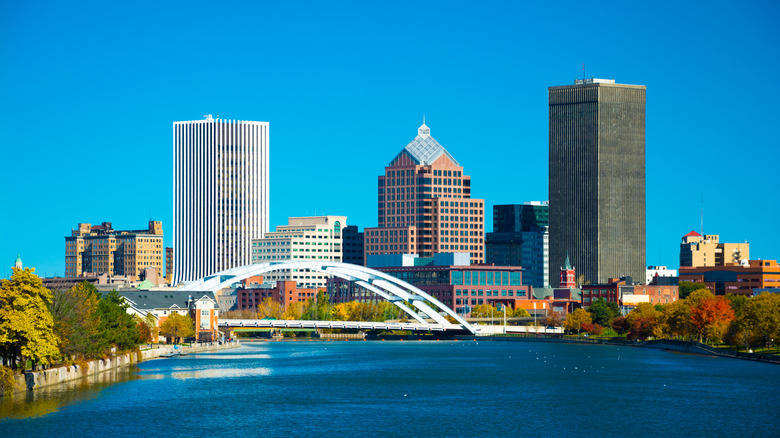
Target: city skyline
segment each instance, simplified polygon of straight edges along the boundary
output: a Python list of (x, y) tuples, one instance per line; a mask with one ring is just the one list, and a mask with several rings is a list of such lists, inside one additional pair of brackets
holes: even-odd
[[(41, 275), (65, 274), (62, 240), (76, 223), (110, 221), (119, 229), (131, 229), (152, 219), (162, 221), (164, 229), (173, 230), (170, 124), (178, 120), (195, 120), (208, 113), (228, 119), (268, 121), (274, 130), (270, 145), (270, 228), (283, 224), (288, 216), (344, 215), (361, 229), (376, 226), (376, 175), (425, 117), (439, 142), (458, 158), (474, 182), (471, 196), (485, 200), (485, 232), (492, 231), (492, 205), (547, 200), (547, 87), (572, 84), (575, 78), (596, 76), (647, 87), (647, 265), (677, 266), (681, 237), (692, 230), (701, 232), (701, 207), (705, 232), (730, 242), (750, 241), (751, 258), (780, 259), (780, 236), (773, 229), (780, 209), (770, 198), (777, 184), (773, 171), (780, 158), (780, 144), (775, 126), (780, 110), (772, 104), (780, 94), (771, 84), (780, 62), (776, 4), (763, 2), (708, 8), (677, 4), (672, 15), (664, 5), (605, 3), (596, 11), (577, 4), (543, 5), (426, 3), (318, 5), (244, 5), (245, 15), (206, 7), (206, 2), (187, 6), (142, 4), (132, 9), (121, 5), (9, 4), (0, 21), (2, 69), (0, 75), (0, 145), (4, 158), (2, 203), (9, 205), (0, 236), (0, 261), (6, 278), (17, 254)], [(331, 168), (357, 161), (366, 165), (342, 177)], [(312, 187), (309, 177), (328, 172), (327, 183)], [(216, 53), (212, 63), (201, 57), (204, 52)], [(172, 246), (172, 232), (165, 232), (165, 246)], [(723, 82), (740, 85), (724, 93)]]

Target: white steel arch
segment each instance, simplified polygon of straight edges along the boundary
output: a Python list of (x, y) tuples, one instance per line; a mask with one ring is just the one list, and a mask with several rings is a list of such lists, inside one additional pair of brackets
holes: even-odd
[[(305, 269), (328, 274), (351, 281), (373, 292), (397, 306), (423, 325), (429, 324), (427, 319), (431, 319), (444, 326), (453, 326), (438, 312), (443, 312), (452, 317), (465, 329), (473, 333), (477, 333), (473, 327), (448, 307), (430, 295), (410, 284), (390, 275), (367, 267), (334, 261), (299, 261), (287, 260), (252, 264), (225, 270), (184, 285), (178, 290), (187, 291), (210, 291), (215, 292), (252, 276), (259, 275), (272, 271)], [(427, 304), (432, 304), (436, 309)]]

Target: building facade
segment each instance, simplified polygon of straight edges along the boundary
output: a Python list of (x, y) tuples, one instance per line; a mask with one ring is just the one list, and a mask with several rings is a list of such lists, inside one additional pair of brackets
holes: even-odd
[(463, 173), (463, 168), (448, 151), (430, 135), (430, 130), (424, 123), (418, 130), (418, 135), (387, 166), (383, 175), (378, 177), (378, 228), (365, 228), (365, 255), (390, 254), (417, 254), (423, 257), (431, 257), (438, 252), (469, 252), (472, 263), (484, 263), (484, 200), (471, 198), (471, 178)]
[(214, 119), (210, 115), (204, 120), (173, 122), (173, 201), (173, 247), (176, 253), (172, 284), (193, 280), (227, 269), (251, 263), (251, 239), (262, 237), (264, 232), (268, 231), (269, 199), (268, 164), (269, 126), (268, 122)]
[[(276, 231), (266, 233), (264, 238), (252, 239), (252, 263), (287, 260), (316, 260), (341, 262), (343, 257), (343, 246), (342, 231), (347, 225), (347, 216), (326, 216), (300, 217), (289, 217), (287, 226), (277, 226)], [(311, 272), (307, 270), (281, 270), (268, 273), (264, 275), (266, 281), (272, 283), (283, 281), (294, 281), (302, 288), (325, 288), (328, 276), (319, 272)]]
[(680, 248), (680, 267), (689, 267), (726, 266), (730, 264), (738, 264), (749, 259), (749, 243), (723, 243), (719, 242), (719, 235), (703, 235), (692, 231), (683, 236)]
[(485, 243), (486, 261), (501, 266), (521, 266), (525, 269), (524, 278), (526, 283), (535, 287), (546, 287), (549, 283), (549, 202), (528, 202), (523, 204), (505, 205), (493, 205), (493, 232), (485, 234)]
[(658, 284), (665, 284), (669, 281), (664, 282), (664, 281), (659, 279), (667, 279), (667, 280), (678, 277), (677, 270), (668, 269), (666, 266), (648, 266), (646, 270), (646, 278), (645, 285)]
[(237, 310), (255, 310), (267, 297), (279, 303), (282, 309), (285, 310), (293, 303), (305, 303), (310, 299), (316, 298), (319, 289), (307, 288), (298, 288), (296, 281), (279, 281), (274, 284), (264, 283), (260, 285), (250, 285), (236, 289), (236, 306)]
[(345, 226), (342, 230), (343, 248), (343, 262), (358, 265), (364, 265), (364, 232), (359, 232), (356, 225)]
[[(626, 276), (643, 279), (645, 265), (645, 86), (616, 84), (614, 80), (590, 79), (576, 81), (574, 85), (549, 87), (549, 202), (550, 262), (557, 265), (561, 264), (568, 250), (579, 275), (584, 275), (585, 282), (604, 283), (609, 277)], [(551, 280), (557, 286), (557, 271)]]
[(686, 281), (704, 283), (710, 291), (717, 295), (734, 294), (752, 296), (755, 289), (780, 288), (780, 266), (776, 260), (752, 260), (748, 262), (721, 266), (679, 267), (679, 281)]
[(71, 236), (65, 236), (65, 272), (67, 277), (98, 276), (104, 274), (111, 276), (125, 276), (133, 280), (138, 280), (145, 268), (154, 268), (162, 276), (164, 258), (162, 222), (158, 221), (149, 221), (148, 228), (143, 230), (114, 230), (111, 222), (104, 222), (100, 225), (93, 226), (88, 223), (79, 223), (77, 229), (72, 229)]
[[(369, 258), (368, 263), (370, 267), (398, 278), (426, 292), (456, 312), (465, 316), (469, 314), (474, 306), (481, 304), (502, 304), (512, 308), (517, 308), (516, 300), (527, 300), (531, 298), (529, 285), (523, 285), (522, 276), (522, 268), (487, 265), (472, 265), (469, 260), (470, 256), (464, 253), (442, 253), (429, 257), (420, 257), (415, 254), (374, 255)], [(329, 279), (327, 292), (332, 302), (365, 301), (378, 301), (383, 299), (349, 281), (339, 278)]]

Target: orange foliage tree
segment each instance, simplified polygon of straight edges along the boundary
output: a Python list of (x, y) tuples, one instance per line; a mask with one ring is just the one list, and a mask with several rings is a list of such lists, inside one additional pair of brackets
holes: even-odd
[(715, 341), (721, 341), (726, 333), (730, 324), (735, 318), (735, 314), (728, 299), (723, 296), (708, 296), (700, 301), (698, 305), (694, 306), (691, 310), (691, 322), (701, 342), (702, 337)]

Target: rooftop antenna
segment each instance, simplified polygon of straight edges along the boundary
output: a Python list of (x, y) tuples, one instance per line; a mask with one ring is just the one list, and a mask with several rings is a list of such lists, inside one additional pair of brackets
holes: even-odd
[(582, 77), (583, 81), (584, 81), (586, 77), (585, 74), (585, 64), (583, 61), (582, 68), (582, 75), (583, 75)]
[(423, 114), (423, 125), (425, 125), (425, 114)]
[(702, 192), (701, 198), (700, 217), (700, 227), (701, 235), (704, 236), (703, 229), (703, 194)]

